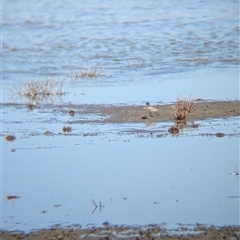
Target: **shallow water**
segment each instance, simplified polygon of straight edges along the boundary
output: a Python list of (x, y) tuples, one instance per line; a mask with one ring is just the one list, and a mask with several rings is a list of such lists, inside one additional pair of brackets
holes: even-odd
[[(29, 230), (43, 228), (59, 223), (63, 225), (79, 224), (85, 226), (92, 224), (97, 226), (107, 221), (112, 224), (140, 225), (166, 223), (169, 228), (179, 224), (213, 224), (218, 226), (239, 224), (239, 177), (229, 174), (239, 171), (239, 117), (223, 119), (209, 119), (201, 122), (198, 129), (189, 128), (174, 137), (166, 131), (173, 123), (159, 123), (155, 125), (135, 124), (71, 124), (72, 132), (65, 135), (61, 130), (63, 125), (68, 125), (69, 119), (82, 118), (86, 119), (101, 118), (97, 115), (77, 116), (72, 118), (53, 106), (52, 111), (37, 109), (31, 111), (21, 105), (1, 105), (2, 127), (1, 139), (2, 151), (1, 159), (2, 187), (1, 228), (7, 230)], [(3, 1), (3, 55), (1, 89), (1, 102), (28, 103), (30, 100), (18, 95), (18, 90), (22, 89), (24, 81), (33, 79), (44, 80), (48, 75), (59, 81), (64, 81), (63, 91), (67, 93), (59, 97), (48, 98), (38, 104), (52, 103), (103, 104), (125, 104), (166, 103), (173, 102), (179, 94), (205, 99), (226, 100), (239, 100), (239, 47), (238, 1), (172, 1), (118, 2), (110, 3), (106, 1), (61, 1), (27, 1)], [(73, 78), (71, 70), (81, 71), (90, 66), (98, 68), (102, 75), (96, 78)], [(16, 141), (10, 142), (5, 141), (4, 136), (12, 132), (16, 137)], [(12, 201), (7, 201), (6, 196), (13, 194), (21, 197)], [(214, 135), (218, 132), (223, 132), (227, 135), (221, 139)], [(46, 130), (52, 131), (49, 136), (43, 135)], [(96, 209), (93, 201), (98, 205)]]
[[(8, 201), (3, 198), (3, 228), (9, 230), (20, 229), (26, 231), (50, 226), (54, 224), (68, 225), (79, 224), (85, 227), (91, 224), (98, 226), (107, 221), (112, 224), (141, 225), (156, 223), (164, 223), (169, 228), (179, 223), (184, 224), (196, 224), (235, 225), (239, 224), (239, 180), (237, 176), (229, 174), (239, 171), (239, 118), (217, 119), (210, 119), (206, 121), (199, 121), (200, 125), (199, 129), (185, 129), (175, 137), (166, 132), (171, 123), (161, 123), (151, 126), (143, 124), (72, 124), (72, 133), (68, 134), (61, 133), (61, 123), (46, 123), (40, 119), (25, 123), (10, 121), (3, 125), (15, 132), (16, 140), (12, 142), (2, 141), (3, 155), (2, 167), (3, 187), (2, 191), (3, 197), (11, 194), (21, 196), (18, 200)], [(222, 131), (227, 135), (223, 139), (207, 133), (215, 133)], [(48, 137), (42, 133), (48, 128), (54, 133)], [(96, 133), (91, 136), (86, 133)], [(96, 209), (93, 201), (98, 205)], [(8, 131), (4, 129), (3, 134)]]

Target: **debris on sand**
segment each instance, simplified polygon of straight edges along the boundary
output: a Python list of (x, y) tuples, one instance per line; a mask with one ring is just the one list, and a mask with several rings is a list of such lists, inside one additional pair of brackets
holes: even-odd
[(7, 141), (13, 141), (17, 138), (13, 135), (9, 134), (10, 135), (6, 135), (5, 138)]
[(7, 195), (6, 198), (8, 200), (12, 200), (21, 198), (19, 197), (21, 196), (13, 195)]
[(171, 126), (168, 130), (168, 132), (172, 134), (176, 134), (179, 133), (179, 128), (175, 126)]
[(224, 133), (220, 132), (216, 133), (216, 136), (219, 137), (224, 137), (226, 135)]
[(69, 126), (63, 126), (62, 129), (63, 132), (71, 132), (71, 127)]

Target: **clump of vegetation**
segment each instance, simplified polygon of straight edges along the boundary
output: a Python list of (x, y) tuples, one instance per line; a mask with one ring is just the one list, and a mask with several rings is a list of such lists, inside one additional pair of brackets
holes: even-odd
[(183, 98), (180, 95), (177, 99), (177, 105), (173, 106), (173, 108), (174, 116), (175, 120), (179, 120), (181, 121), (186, 119), (188, 115), (191, 111), (193, 107), (195, 100), (192, 96)]
[(17, 138), (13, 135), (9, 134), (10, 135), (6, 135), (5, 138), (7, 141), (13, 141)]
[(99, 77), (101, 75), (101, 71), (96, 67), (87, 67), (80, 71), (74, 70), (72, 70), (72, 77), (75, 78), (85, 78), (83, 77), (94, 78)]
[(71, 127), (69, 126), (63, 126), (62, 129), (63, 132), (70, 132), (71, 131)]
[(58, 82), (51, 78), (47, 78), (47, 79), (43, 81), (35, 80), (30, 80), (25, 82), (23, 87), (21, 88), (23, 89), (17, 90), (17, 91), (19, 95), (24, 97), (31, 101), (35, 102), (42, 101), (49, 98), (56, 96), (60, 96), (66, 93), (62, 91), (63, 81), (62, 82)]

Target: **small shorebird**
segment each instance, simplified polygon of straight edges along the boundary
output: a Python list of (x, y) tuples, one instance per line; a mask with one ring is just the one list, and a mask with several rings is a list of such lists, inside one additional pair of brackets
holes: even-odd
[(148, 110), (151, 117), (153, 117), (154, 113), (156, 115), (158, 115), (158, 109), (155, 108), (149, 105), (151, 104), (148, 102), (146, 102), (146, 107), (143, 108)]
[(235, 175), (239, 178), (240, 174), (239, 170), (237, 170), (237, 166), (235, 172), (230, 173), (228, 174)]

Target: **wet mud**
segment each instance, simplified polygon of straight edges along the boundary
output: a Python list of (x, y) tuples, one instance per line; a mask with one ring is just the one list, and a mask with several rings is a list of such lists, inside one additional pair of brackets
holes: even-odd
[(43, 230), (41, 230), (27, 234), (20, 232), (1, 232), (1, 239), (6, 240), (15, 240), (19, 239), (34, 240), (41, 240), (45, 239), (54, 240), (70, 240), (89, 239), (95, 240), (99, 239), (104, 240), (118, 240), (122, 239), (135, 240), (139, 239), (146, 240), (165, 240), (170, 239), (175, 240), (179, 239), (184, 240), (189, 240), (194, 239), (198, 240), (227, 239), (236, 240), (240, 239), (240, 227), (224, 227), (220, 228), (212, 227), (198, 226), (191, 230), (183, 227), (178, 229), (178, 231), (166, 231), (163, 227), (153, 225), (144, 227), (135, 227), (113, 226), (109, 226), (108, 223), (104, 223), (102, 228), (97, 228), (93, 227), (88, 229), (74, 228), (64, 229), (58, 228), (54, 228)]
[[(164, 122), (175, 121), (173, 112), (173, 108), (176, 104), (172, 104), (160, 105), (156, 105), (152, 106), (158, 111), (158, 114), (152, 114), (151, 110), (148, 110), (145, 105), (141, 106), (121, 105), (123, 106), (109, 105), (98, 104), (92, 105), (88, 105), (80, 104), (82, 105), (66, 104), (37, 104), (33, 109), (38, 109), (43, 113), (49, 112), (53, 112), (56, 114), (60, 112), (67, 115), (67, 114), (71, 117), (76, 116), (72, 119), (73, 120), (69, 119), (68, 123), (89, 123), (93, 122), (116, 123), (130, 123), (153, 122)], [(224, 118), (231, 117), (240, 116), (240, 101), (201, 101), (194, 104), (193, 108), (186, 118), (186, 121), (193, 122), (197, 120), (204, 120), (210, 118)], [(7, 103), (3, 103), (2, 106), (20, 108), (24, 106), (28, 108), (28, 103), (27, 105), (21, 104)], [(84, 115), (88, 116), (93, 115), (93, 117), (84, 118)], [(76, 119), (77, 116), (80, 116), (79, 120)]]
[[(105, 115), (110, 117), (104, 120), (106, 122), (111, 122), (115, 123), (122, 122), (142, 122), (146, 121), (159, 122), (175, 121), (173, 113), (173, 108), (174, 104), (167, 105), (153, 105), (158, 111), (158, 115), (152, 115), (150, 111), (142, 106), (132, 106), (114, 107), (110, 107), (100, 108), (101, 114)], [(194, 106), (192, 110), (189, 114), (186, 120), (190, 121), (203, 120), (209, 118), (214, 118), (235, 116), (239, 116), (240, 112), (240, 104), (239, 100), (234, 102), (208, 102), (198, 103), (194, 104)]]

